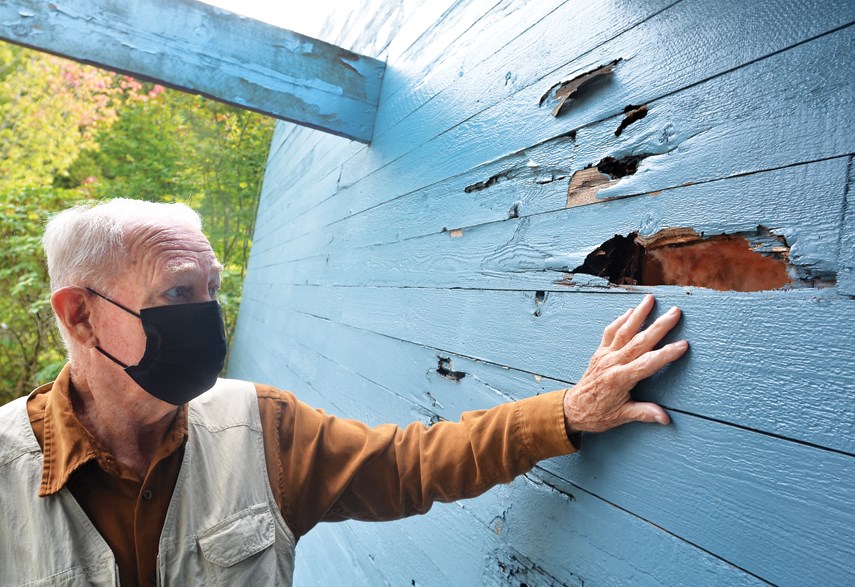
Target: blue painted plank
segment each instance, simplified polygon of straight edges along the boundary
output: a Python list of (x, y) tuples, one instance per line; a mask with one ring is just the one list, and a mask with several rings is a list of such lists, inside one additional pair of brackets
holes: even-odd
[[(328, 524), (300, 539), (296, 554), (293, 586), (302, 586), (321, 587), (325, 586), (336, 587), (344, 584), (372, 586), (389, 584), (383, 573), (372, 562), (370, 556), (350, 532), (343, 531), (346, 527), (343, 523), (332, 529)], [(347, 579), (343, 580), (343, 569), (347, 569)]]
[(191, 0), (174, 0), (168, 3), (146, 0), (131, 2), (88, 0), (59, 0), (49, 3), (32, 0), (10, 0), (0, 5), (0, 38), (155, 81), (362, 142), (370, 141), (385, 63), (329, 44)]
[(839, 253), (839, 262), (838, 291), (843, 295), (855, 296), (855, 165), (850, 157), (846, 188), (846, 196), (843, 213), (843, 226), (840, 234)]
[[(461, 233), (440, 232), (437, 224), (432, 235), (407, 239), (407, 225), (421, 227), (437, 221), (450, 220), (455, 208), (437, 216), (418, 206), (410, 210), (390, 205), (391, 213), (379, 209), (354, 226), (352, 235), (322, 232), (292, 242), (287, 246), (277, 241), (272, 249), (265, 241), (253, 252), (252, 265), (268, 273), (270, 282), (348, 285), (555, 289), (555, 283), (584, 262), (586, 256), (614, 235), (635, 232), (645, 236), (673, 227), (691, 227), (699, 234), (755, 234), (759, 225), (786, 239), (793, 279), (819, 279), (833, 284), (837, 269), (837, 241), (840, 234), (840, 211), (845, 196), (841, 179), (846, 173), (847, 157), (666, 190), (653, 196), (622, 199), (591, 206), (578, 207), (470, 227), (464, 225)], [(388, 241), (395, 237), (403, 240), (382, 245), (358, 246), (363, 234), (368, 239)], [(459, 221), (467, 219), (466, 209), (460, 208)], [(476, 215), (496, 213), (488, 208)], [(441, 198), (438, 207), (449, 200)]]
[[(673, 426), (666, 429), (655, 427), (639, 433), (639, 425), (631, 425), (608, 434), (589, 438), (579, 459), (567, 459), (560, 465), (550, 462), (545, 466), (570, 481), (653, 522), (777, 585), (848, 585), (853, 579), (855, 511), (855, 461), (853, 457), (780, 440), (681, 414), (673, 414)], [(645, 442), (639, 442), (639, 434), (645, 434)]]
[[(848, 366), (855, 363), (855, 351), (848, 333), (855, 329), (855, 301), (838, 299), (808, 291), (740, 294), (665, 287), (654, 289), (661, 308), (680, 305), (686, 315), (676, 335), (690, 339), (691, 349), (688, 359), (639, 387), (639, 394), (665, 406), (850, 453), (855, 453), (855, 375)], [(271, 340), (288, 325), (285, 308), (441, 350), (566, 381), (578, 382), (606, 324), (639, 300), (636, 294), (549, 293), (545, 303), (536, 306), (534, 292), (348, 287), (335, 288), (262, 286), (276, 292), (272, 298), (263, 298), (251, 275), (244, 291), (244, 310), (270, 326), (269, 334), (263, 329), (252, 335)], [(250, 339), (237, 339), (237, 344), (251, 344)], [(568, 328), (572, 335), (572, 345), (567, 343)]]
[[(614, 197), (652, 192), (689, 183), (695, 183), (848, 154), (855, 151), (855, 141), (845, 128), (832, 122), (846, 117), (855, 104), (855, 94), (843, 90), (855, 76), (855, 65), (847, 65), (843, 57), (855, 40), (853, 26), (732, 72), (649, 104), (649, 114), (617, 138), (613, 134), (622, 116), (578, 129), (575, 140), (576, 147), (562, 166), (574, 173), (606, 157), (646, 154), (634, 176), (630, 174), (597, 195)], [(489, 159), (501, 145), (509, 144), (501, 137), (512, 133), (515, 140), (540, 122), (521, 110), (530, 107), (522, 103), (516, 113), (512, 108), (490, 122), (485, 118), (467, 133), (460, 127), (477, 124), (471, 120), (437, 138), (429, 149), (413, 151), (351, 187), (341, 187), (335, 195), (301, 215), (282, 220), (292, 226), (288, 231), (292, 239), (382, 203), (412, 192)], [(806, 96), (789, 98), (790, 80), (779, 71), (804, 71), (801, 81), (815, 90)], [(757, 103), (773, 104), (777, 106), (759, 109)], [(511, 123), (525, 130), (512, 131)]]
[[(522, 221), (510, 217), (530, 218), (533, 225), (540, 225), (542, 213), (554, 210), (554, 219), (565, 219), (567, 226), (557, 228), (559, 234), (584, 225), (591, 243), (599, 243), (621, 231), (641, 230), (648, 232), (681, 222), (698, 223), (698, 229), (710, 234), (753, 228), (758, 224), (785, 230), (788, 242), (796, 245), (796, 263), (813, 265), (819, 262), (816, 254), (826, 259), (815, 271), (836, 274), (836, 244), (830, 242), (831, 234), (822, 232), (831, 228), (834, 234), (838, 234), (839, 213), (833, 209), (817, 210), (824, 205), (834, 206), (842, 200), (843, 188), (840, 175), (846, 157), (686, 187), (668, 188), (632, 204), (608, 204), (600, 212), (587, 211), (585, 206), (564, 212), (569, 172), (548, 164), (538, 166), (541, 171), (527, 167), (528, 157), (520, 157), (489, 168), (490, 173), (469, 173), (383, 204), (367, 212), (351, 216), (298, 238), (290, 239), (287, 228), (271, 228), (279, 237), (276, 241), (277, 255), (272, 258), (266, 255), (269, 243), (258, 244), (253, 262), (261, 265), (320, 255), (336, 255), (345, 250), (353, 257), (360, 247), (373, 246), (371, 258), (374, 263), (376, 246), (460, 228), (469, 239), (470, 228), (481, 224), (507, 222), (509, 227)], [(478, 192), (464, 193), (465, 186), (489, 177), (500, 177), (496, 184)], [(585, 218), (600, 217), (607, 225), (603, 239)], [(457, 248), (467, 249), (486, 236), (480, 230), (475, 233), (475, 243), (456, 240)], [(807, 215), (800, 221), (796, 212), (789, 214), (779, 210), (786, 205)], [(496, 246), (507, 241), (495, 226), (489, 229), (497, 235)], [(558, 249), (567, 251), (570, 243), (562, 240)], [(574, 236), (570, 242), (582, 240), (582, 236)], [(556, 175), (565, 179), (551, 181)]]
[[(399, 55), (390, 54), (389, 58), (395, 62), (394, 73), (384, 84), (381, 94), (384, 117), (378, 119), (376, 128), (378, 136), (423, 105), (452, 83), (460, 81), (487, 60), (545, 18), (561, 18), (554, 12), (563, 4), (566, 9), (570, 3), (565, 0), (542, 0), (535, 2), (524, 0), (471, 0), (453, 4), (448, 11), (431, 21), (430, 27), (405, 51)], [(603, 22), (602, 30), (596, 27), (590, 27), (591, 34), (606, 35), (615, 29), (614, 21), (637, 23), (635, 12), (647, 10), (646, 6), (641, 8), (615, 7), (610, 23)], [(576, 17), (581, 20), (592, 11), (588, 8), (576, 5)], [(574, 42), (579, 46), (584, 43), (578, 37)], [(441, 52), (436, 53), (436, 47), (445, 47)]]

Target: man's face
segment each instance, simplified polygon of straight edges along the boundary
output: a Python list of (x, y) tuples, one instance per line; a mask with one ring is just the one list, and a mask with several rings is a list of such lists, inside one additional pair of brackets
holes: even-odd
[[(127, 243), (129, 252), (124, 271), (119, 277), (110, 298), (136, 312), (146, 307), (209, 301), (215, 299), (220, 283), (221, 267), (206, 237), (199, 231), (187, 226), (175, 225), (167, 227), (147, 228), (138, 233)], [(145, 336), (139, 319), (104, 300), (100, 300), (100, 306), (93, 318), (99, 345), (117, 358), (129, 365), (137, 364), (143, 355), (145, 348)]]

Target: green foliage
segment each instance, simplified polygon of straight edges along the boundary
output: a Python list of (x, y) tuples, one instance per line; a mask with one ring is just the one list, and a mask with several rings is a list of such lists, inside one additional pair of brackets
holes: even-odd
[(44, 224), (50, 215), (82, 200), (81, 192), (42, 188), (19, 188), (2, 193), (4, 207), (0, 220), (0, 239), (4, 243), (0, 250), (0, 289), (4, 294), (0, 299), (0, 404), (30, 391), (37, 381), (50, 381), (64, 362), (64, 353), (49, 303), (49, 284), (40, 239)]
[(64, 352), (50, 312), (48, 284), (40, 241), (45, 221), (51, 214), (85, 200), (125, 197), (159, 201), (181, 201), (201, 213), (205, 231), (224, 269), (221, 297), (229, 340), (234, 330), (273, 121), (260, 115), (110, 73), (13, 46), (0, 43), (0, 199), (4, 211), (0, 221), (0, 236), (4, 241), (0, 263), (0, 404), (54, 378), (64, 361)]

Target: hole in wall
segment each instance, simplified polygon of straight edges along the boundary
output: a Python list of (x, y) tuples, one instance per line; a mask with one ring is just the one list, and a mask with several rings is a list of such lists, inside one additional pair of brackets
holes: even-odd
[(439, 356), (438, 359), (438, 365), (436, 372), (443, 377), (452, 381), (458, 382), (466, 376), (466, 373), (461, 371), (453, 371), (451, 358)]
[(541, 307), (545, 302), (547, 297), (547, 293), (543, 290), (539, 290), (535, 292), (535, 304), (536, 308), (533, 314), (537, 317), (541, 316)]
[(690, 228), (666, 229), (648, 237), (642, 237), (634, 232), (626, 236), (617, 235), (605, 242), (587, 256), (584, 263), (571, 272), (600, 276), (615, 285), (675, 285), (700, 287), (718, 290), (747, 292), (777, 289), (792, 283), (789, 271), (789, 247), (784, 238), (773, 234), (766, 228), (759, 226), (755, 232), (705, 237)]
[(647, 154), (626, 156), (621, 158), (607, 157), (603, 158), (596, 166), (597, 170), (601, 173), (610, 176), (613, 180), (637, 173), (639, 163), (649, 155)]

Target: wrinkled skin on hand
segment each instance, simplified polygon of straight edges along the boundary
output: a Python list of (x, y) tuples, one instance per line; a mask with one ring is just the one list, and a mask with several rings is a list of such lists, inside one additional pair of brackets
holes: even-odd
[(564, 417), (568, 433), (589, 432), (602, 432), (632, 421), (655, 422), (665, 425), (671, 421), (664, 409), (654, 403), (632, 401), (630, 393), (639, 381), (651, 376), (663, 367), (681, 357), (688, 349), (688, 341), (682, 340), (664, 346), (656, 350), (652, 350), (681, 319), (681, 311), (675, 307), (652, 323), (647, 329), (641, 330), (642, 325), (653, 307), (655, 298), (648, 294), (638, 307), (629, 310), (605, 328), (600, 346), (593, 355), (586, 372), (577, 384), (566, 391), (564, 399)]

